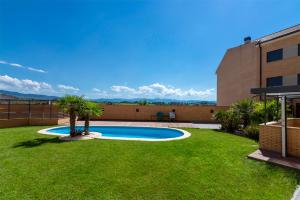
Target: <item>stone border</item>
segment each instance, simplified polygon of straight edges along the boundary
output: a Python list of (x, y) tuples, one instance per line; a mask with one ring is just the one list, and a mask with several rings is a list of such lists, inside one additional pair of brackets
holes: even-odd
[(293, 196), (291, 200), (300, 200), (300, 187), (298, 184), (294, 192)]
[[(133, 127), (148, 128), (167, 129), (171, 129), (179, 131), (183, 133), (183, 135), (179, 137), (162, 139), (154, 139), (138, 138), (134, 138), (116, 137), (109, 137), (101, 136), (103, 135), (99, 132), (93, 132), (93, 138), (99, 139), (110, 140), (118, 140), (137, 141), (147, 141), (151, 142), (162, 141), (166, 141), (179, 140), (187, 138), (191, 136), (191, 135), (192, 134), (187, 131), (181, 129), (164, 127), (160, 127), (142, 126), (126, 126), (129, 127)], [(39, 130), (38, 133), (43, 134), (50, 135), (54, 135), (62, 137), (65, 137), (69, 135), (70, 134), (61, 134), (49, 132), (47, 131), (49, 130), (57, 128), (68, 127), (66, 126), (56, 126), (58, 127), (53, 127), (45, 129)], [(104, 127), (100, 125), (98, 125), (96, 126), (102, 127)], [(100, 134), (98, 135), (94, 134), (96, 133)], [(103, 126), (106, 127), (108, 126)], [(116, 127), (118, 127), (117, 125)]]
[(75, 141), (84, 140), (88, 140), (95, 139), (98, 134), (97, 132), (90, 132), (90, 134), (88, 135), (80, 135), (73, 137), (68, 136), (70, 135), (66, 136), (63, 136), (59, 138), (60, 140), (65, 141)]
[(44, 129), (38, 131), (38, 133), (43, 134), (49, 135), (62, 136), (67, 136), (70, 134), (61, 134), (49, 132), (47, 131), (55, 128), (59, 128), (68, 127), (66, 126), (55, 126), (57, 127), (53, 127)]

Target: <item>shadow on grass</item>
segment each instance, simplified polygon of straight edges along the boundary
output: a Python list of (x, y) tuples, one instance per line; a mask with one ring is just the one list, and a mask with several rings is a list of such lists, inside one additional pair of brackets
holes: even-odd
[(17, 148), (21, 147), (26, 148), (31, 148), (43, 145), (44, 144), (50, 143), (54, 143), (57, 144), (67, 142), (65, 141), (59, 140), (59, 138), (39, 138), (31, 140), (21, 142), (14, 145), (13, 148)]

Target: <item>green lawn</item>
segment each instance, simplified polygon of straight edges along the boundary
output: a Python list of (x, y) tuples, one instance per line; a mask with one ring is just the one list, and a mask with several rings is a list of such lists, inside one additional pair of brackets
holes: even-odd
[(268, 199), (272, 200), (283, 199), (290, 199), (299, 180), (299, 174), (295, 171), (248, 159), (245, 157), (258, 147), (256, 142), (245, 138), (210, 130), (186, 129), (193, 134), (189, 139), (167, 142), (154, 142), (99, 140), (68, 142), (60, 142), (56, 137), (43, 135), (35, 133), (40, 129), (45, 127), (21, 127), (23, 128), (0, 129), (0, 199), (98, 199), (102, 200), (109, 199), (181, 199), (185, 200), (194, 199), (252, 199)]

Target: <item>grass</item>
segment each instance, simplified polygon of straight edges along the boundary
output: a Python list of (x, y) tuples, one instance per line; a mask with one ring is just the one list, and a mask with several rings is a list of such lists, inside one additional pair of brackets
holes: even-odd
[(37, 134), (38, 130), (45, 127), (23, 127), (19, 128), (0, 129), (0, 199), (99, 199), (103, 200), (110, 199), (182, 199), (186, 200), (193, 199), (231, 199), (290, 199), (299, 179), (299, 174), (295, 171), (248, 159), (245, 157), (258, 147), (256, 142), (249, 139), (211, 130), (185, 129), (193, 134), (190, 138), (178, 141), (160, 142), (98, 140), (67, 142), (60, 142), (56, 137)]

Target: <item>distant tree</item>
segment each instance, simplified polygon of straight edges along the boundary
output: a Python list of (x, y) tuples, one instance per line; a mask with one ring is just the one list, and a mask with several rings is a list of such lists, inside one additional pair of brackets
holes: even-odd
[(137, 103), (140, 105), (147, 105), (148, 104), (147, 100), (142, 100)]
[(69, 114), (70, 120), (70, 136), (72, 137), (76, 136), (76, 118), (78, 114), (80, 108), (84, 103), (85, 99), (81, 96), (71, 95), (67, 95), (63, 97), (58, 99), (55, 104), (62, 110), (67, 113)]
[(79, 115), (83, 117), (85, 122), (84, 127), (84, 134), (87, 135), (89, 134), (89, 127), (90, 117), (93, 116), (98, 116), (102, 115), (102, 108), (101, 110), (99, 104), (93, 102), (87, 101), (85, 101), (81, 106), (79, 110)]

